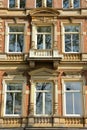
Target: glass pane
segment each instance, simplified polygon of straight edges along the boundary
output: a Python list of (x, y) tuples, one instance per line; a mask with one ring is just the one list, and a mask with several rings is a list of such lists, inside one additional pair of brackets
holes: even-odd
[(65, 34), (65, 52), (71, 52), (71, 34)]
[(82, 114), (82, 97), (81, 93), (74, 93), (74, 107), (75, 111), (74, 109), (75, 113), (76, 114)]
[(79, 52), (79, 43), (80, 39), (79, 41), (79, 35), (77, 34), (73, 34), (72, 36), (73, 48), (73, 52)]
[(36, 95), (36, 114), (42, 114), (43, 112), (43, 101), (42, 103), (43, 99), (43, 94), (41, 92), (37, 92)]
[(7, 93), (6, 96), (6, 109), (5, 113), (8, 114), (13, 114), (13, 93)]
[(73, 106), (72, 93), (66, 93), (66, 114), (73, 114)]
[(22, 98), (22, 94), (20, 93), (15, 93), (15, 99), (14, 110), (14, 114), (21, 114), (21, 110), (22, 106), (21, 107), (22, 103), (21, 105), (22, 101), (21, 102)]
[(52, 94), (50, 93), (45, 93), (45, 114), (51, 115), (52, 113)]
[(38, 34), (37, 37), (37, 49), (43, 49), (43, 35), (42, 34)]
[(63, 0), (63, 8), (67, 9), (68, 7), (69, 9), (69, 0)]
[(9, 28), (9, 32), (24, 32), (24, 27), (22, 26), (10, 26)]
[(36, 90), (51, 90), (52, 88), (52, 84), (50, 83), (46, 83), (42, 82), (44, 83), (40, 82), (42, 83), (36, 83)]
[(24, 35), (23, 34), (19, 34), (18, 36), (17, 34), (17, 52), (23, 52), (24, 39)]
[(77, 25), (78, 26), (72, 25), (65, 25), (64, 28), (65, 28), (65, 32), (79, 32), (80, 30), (79, 26)]
[(36, 7), (41, 7), (42, 5), (42, 0), (36, 0)]
[(25, 6), (26, 0), (20, 0), (20, 8), (25, 8)]
[(80, 82), (66, 82), (65, 85), (67, 91), (74, 90), (80, 90), (81, 92), (82, 88), (82, 83)]
[(16, 36), (15, 34), (10, 34), (9, 37), (9, 52), (15, 52), (15, 48)]
[(51, 26), (41, 26), (43, 27), (40, 26), (38, 27), (37, 28), (37, 32), (49, 32), (50, 34), (51, 30)]
[(45, 35), (45, 40), (46, 48), (44, 49), (51, 49), (51, 35)]
[(80, 0), (74, 0), (74, 8), (79, 8), (80, 6)]
[(15, 0), (9, 0), (9, 8), (14, 8), (15, 6)]
[(14, 90), (22, 90), (22, 84), (18, 84), (14, 83), (16, 84), (11, 83), (9, 84), (7, 84), (7, 90), (11, 90), (9, 91)]
[(47, 0), (47, 7), (52, 7), (52, 0)]

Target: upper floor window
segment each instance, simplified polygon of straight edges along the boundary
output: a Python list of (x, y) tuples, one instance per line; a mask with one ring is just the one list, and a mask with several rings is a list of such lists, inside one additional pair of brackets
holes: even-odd
[(35, 87), (36, 85), (35, 92), (35, 98), (36, 96), (35, 101), (35, 114), (38, 115), (51, 115), (52, 113), (52, 87), (53, 87), (51, 82), (36, 82)]
[(52, 0), (36, 0), (36, 7), (52, 7)]
[(37, 26), (36, 37), (37, 44), (36, 42), (37, 46), (36, 44), (37, 48), (38, 49), (51, 49), (52, 47), (52, 27), (50, 26)]
[(79, 8), (80, 6), (80, 0), (63, 0), (63, 8), (67, 9), (68, 8)]
[(27, 0), (9, 0), (9, 8), (25, 8), (25, 1)]
[(20, 26), (13, 25), (15, 26), (9, 26), (8, 29), (8, 41), (7, 52), (23, 52), (24, 44), (24, 26), (22, 25), (18, 25)]
[(76, 116), (82, 115), (82, 105), (83, 107), (82, 102), (82, 82), (75, 82), (77, 81), (73, 82), (72, 81), (70, 82), (71, 81), (67, 82), (69, 81), (65, 82), (64, 87), (64, 102), (65, 100), (64, 104), (65, 103), (64, 107), (64, 111), (65, 115), (72, 115), (70, 116), (74, 115), (72, 116), (76, 115), (78, 115)]
[(64, 25), (64, 48), (65, 52), (80, 52), (80, 26), (78, 25)]
[(20, 115), (22, 112), (22, 108), (21, 110), (22, 106), (22, 84), (20, 83), (7, 83), (5, 89), (5, 115)]

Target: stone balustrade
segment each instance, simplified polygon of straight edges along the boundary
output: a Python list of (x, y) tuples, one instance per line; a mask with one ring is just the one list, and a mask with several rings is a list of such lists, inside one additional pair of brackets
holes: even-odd
[(84, 125), (84, 127), (87, 126), (87, 118), (75, 117), (38, 117), (32, 116), (34, 117), (8, 117), (0, 118), (0, 127), (5, 127), (3, 128), (10, 127), (19, 127), (23, 126), (24, 128), (24, 126), (33, 127), (48, 127), (46, 126), (51, 127), (55, 127), (53, 128), (58, 127), (78, 127), (82, 128)]

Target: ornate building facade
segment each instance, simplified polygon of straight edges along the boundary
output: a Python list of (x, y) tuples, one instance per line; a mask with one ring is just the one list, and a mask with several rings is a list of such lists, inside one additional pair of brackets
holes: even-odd
[(0, 0), (0, 130), (37, 130), (41, 129), (52, 130), (86, 130), (87, 128), (87, 0)]

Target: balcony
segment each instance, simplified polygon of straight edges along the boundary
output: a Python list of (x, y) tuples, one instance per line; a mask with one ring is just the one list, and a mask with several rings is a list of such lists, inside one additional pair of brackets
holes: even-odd
[(40, 50), (35, 49), (31, 49), (30, 51), (29, 58), (43, 58), (41, 59), (45, 58), (49, 59), (50, 58), (54, 59), (52, 58), (58, 58), (60, 59), (64, 56), (60, 54), (59, 53), (57, 49), (53, 49), (52, 51), (52, 49)]

